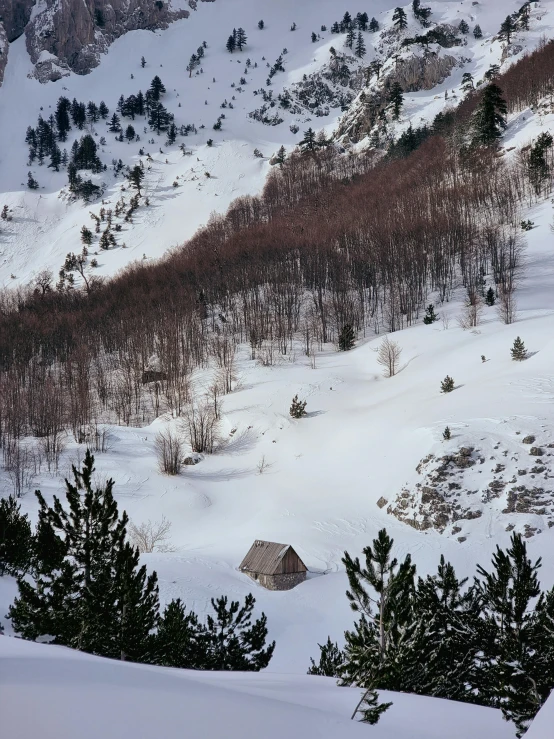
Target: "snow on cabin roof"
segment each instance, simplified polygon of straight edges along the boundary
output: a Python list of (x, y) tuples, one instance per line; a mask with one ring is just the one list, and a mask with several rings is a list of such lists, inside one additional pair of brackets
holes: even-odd
[(298, 571), (306, 571), (307, 569), (291, 545), (265, 541), (263, 540), (256, 540), (244, 558), (239, 567), (240, 571), (249, 571), (269, 575), (277, 573), (282, 559), (289, 550), (292, 550), (298, 559), (299, 564)]

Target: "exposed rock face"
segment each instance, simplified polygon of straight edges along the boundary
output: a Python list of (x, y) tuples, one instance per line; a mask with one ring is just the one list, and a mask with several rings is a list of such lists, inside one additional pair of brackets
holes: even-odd
[[(59, 79), (72, 71), (78, 74), (86, 74), (99, 64), (100, 56), (114, 40), (131, 30), (157, 30), (167, 28), (172, 21), (188, 17), (190, 11), (182, 9), (173, 9), (169, 0), (42, 0), (31, 20), (31, 12), (37, 0), (0, 0), (0, 84), (2, 80), (7, 57), (5, 40), (12, 41), (25, 32), (27, 50), (35, 67), (34, 76), (42, 82)], [(195, 11), (198, 0), (189, 0), (189, 7)], [(215, 0), (201, 0), (206, 3)]]
[(9, 46), (6, 32), (3, 24), (0, 22), (0, 86), (4, 76), (4, 72), (8, 57), (8, 52)]

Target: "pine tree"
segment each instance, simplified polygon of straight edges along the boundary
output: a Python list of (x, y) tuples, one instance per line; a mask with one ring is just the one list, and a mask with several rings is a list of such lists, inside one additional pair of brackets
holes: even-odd
[(316, 43), (317, 41), (317, 34), (314, 32), (312, 32), (311, 37), (311, 41), (312, 43)]
[(499, 37), (506, 40), (507, 44), (510, 44), (512, 35), (516, 30), (516, 26), (513, 17), (509, 14), (505, 19), (501, 25), (499, 33)]
[(132, 187), (136, 189), (139, 195), (140, 195), (142, 184), (144, 177), (144, 172), (143, 168), (139, 165), (135, 165), (129, 172), (129, 181)]
[(57, 105), (55, 115), (56, 126), (58, 139), (60, 141), (66, 141), (68, 133), (71, 127), (69, 112), (71, 107), (71, 104), (68, 98), (64, 97), (59, 97)]
[(161, 95), (167, 91), (159, 76), (157, 75), (152, 79), (149, 90), (154, 101), (159, 101)]
[(453, 378), (447, 375), (441, 383), (440, 389), (441, 388), (441, 393), (448, 393), (453, 391), (455, 386)]
[(369, 23), (369, 30), (373, 33), (377, 32), (379, 29), (379, 24), (377, 20), (373, 17), (372, 17)]
[(481, 28), (479, 24), (478, 24), (474, 27), (473, 34), (474, 36), (477, 40), (482, 38), (483, 34)]
[(191, 611), (186, 612), (186, 608), (180, 599), (174, 599), (166, 607), (159, 620), (157, 631), (152, 641), (149, 661), (157, 665), (187, 669), (200, 669), (205, 658), (204, 650), (205, 646), (205, 628), (199, 623), (197, 615)]
[(93, 232), (84, 225), (83, 225), (81, 229), (81, 241), (85, 247), (90, 247), (93, 240)]
[(391, 87), (389, 98), (389, 102), (392, 104), (393, 110), (393, 119), (398, 120), (400, 116), (401, 109), (403, 106), (404, 97), (402, 88), (399, 82), (395, 81)]
[(506, 126), (507, 105), (503, 98), (501, 89), (494, 83), (490, 83), (485, 89), (480, 104), (473, 117), (474, 143), (489, 146), (496, 144)]
[(318, 149), (317, 144), (316, 135), (311, 127), (306, 131), (304, 132), (304, 136), (303, 140), (299, 142), (299, 146), (300, 146), (303, 153), (308, 152), (314, 152)]
[(443, 439), (446, 440), (450, 440), (451, 438), (451, 431), (449, 427), (447, 426), (446, 426), (443, 432)]
[(527, 167), (529, 179), (537, 195), (540, 195), (544, 184), (549, 180), (551, 168), (546, 156), (547, 150), (552, 147), (553, 141), (552, 135), (548, 132), (542, 132), (532, 146), (529, 152)]
[(32, 190), (35, 190), (39, 188), (39, 185), (37, 181), (33, 176), (31, 172), (29, 170), (28, 174), (27, 187)]
[(357, 37), (355, 49), (355, 56), (361, 59), (366, 55), (366, 47), (364, 42), (363, 33), (359, 32)]
[(353, 28), (349, 28), (349, 29), (346, 36), (345, 45), (348, 48), (352, 49), (354, 45), (355, 38), (355, 34)]
[(102, 119), (106, 119), (109, 114), (109, 110), (107, 106), (104, 101), (101, 101), (98, 108), (99, 113)]
[(6, 574), (16, 576), (24, 574), (30, 565), (32, 556), (33, 540), (30, 523), (27, 515), (21, 513), (21, 508), (15, 497), (10, 495), (6, 498), (0, 499), (0, 577)]
[(237, 30), (236, 37), (236, 45), (240, 52), (241, 51), (242, 51), (247, 42), (247, 37), (245, 33), (244, 29), (240, 28)]
[(510, 350), (512, 360), (517, 361), (521, 361), (527, 358), (527, 352), (524, 343), (518, 335), (514, 341), (512, 348)]
[(467, 35), (469, 32), (469, 27), (466, 21), (462, 20), (459, 24), (458, 28), (459, 28), (460, 33)]
[(392, 702), (380, 704), (378, 702), (378, 694), (376, 690), (370, 690), (365, 691), (361, 704), (357, 706), (355, 714), (359, 712), (362, 714), (361, 722), (373, 725), (377, 724), (382, 714), (392, 706)]
[(167, 131), (173, 120), (173, 115), (167, 111), (167, 109), (163, 106), (161, 102), (153, 102), (150, 108), (148, 119), (148, 122), (151, 128), (159, 135), (163, 131)]
[(282, 145), (275, 156), (274, 161), (282, 167), (286, 160), (286, 151), (284, 146)]
[(527, 555), (526, 545), (520, 534), (513, 534), (509, 548), (504, 552), (498, 546), (492, 560), (493, 569), (489, 572), (479, 566), (475, 584), (482, 606), (483, 641), (476, 676), (476, 686), (486, 699), (501, 709), (506, 719), (514, 721), (518, 730), (517, 737), (522, 735), (545, 698), (538, 691), (542, 683), (541, 668), (537, 656), (542, 649), (543, 638), (537, 626), (537, 614), (534, 604), (537, 598), (542, 602), (538, 573), (542, 559), (532, 562)]
[(396, 658), (409, 632), (414, 592), (415, 568), (408, 553), (401, 565), (392, 555), (393, 541), (383, 528), (371, 545), (363, 549), (363, 565), (358, 558), (353, 559), (346, 551), (342, 560), (345, 566), (349, 587), (346, 594), (352, 610), (360, 615), (360, 619), (355, 623), (354, 630), (345, 632), (345, 658), (341, 672), (341, 684), (360, 686), (368, 690), (394, 688), (398, 681), (398, 671), (402, 669)]
[(96, 654), (123, 659), (143, 660), (148, 651), (151, 632), (156, 623), (158, 598), (156, 574), (147, 575), (146, 568), (138, 565), (139, 553), (126, 542), (127, 514), (119, 515), (113, 492), (114, 481), (109, 479), (103, 487), (93, 488), (94, 457), (87, 451), (81, 472), (73, 467), (73, 483), (66, 479), (66, 507), (55, 495), (53, 506), (49, 507), (40, 492), (36, 493), (39, 503), (39, 524), (42, 528), (34, 570), (33, 583), (23, 579), (18, 582), (19, 594), (9, 612), (15, 630), (25, 638), (33, 639), (48, 635), (53, 642)]
[(470, 72), (465, 72), (462, 77), (462, 87), (465, 92), (469, 92), (469, 91), (474, 89), (474, 79)]
[(392, 19), (395, 26), (397, 30), (404, 30), (407, 26), (407, 17), (405, 12), (402, 7), (397, 7), (394, 11)]
[(306, 674), (340, 678), (341, 667), (344, 660), (344, 653), (339, 649), (338, 644), (331, 641), (329, 636), (327, 641), (324, 645), (318, 644), (320, 651), (320, 658), (318, 664), (310, 657), (311, 665)]
[(141, 59), (141, 66), (143, 69), (146, 65), (146, 61), (144, 56), (142, 56)]
[(426, 309), (426, 313), (423, 319), (423, 323), (426, 325), (430, 325), (439, 319), (439, 316), (435, 312), (434, 305), (430, 304)]
[(351, 324), (345, 324), (342, 328), (339, 335), (338, 339), (338, 343), (339, 351), (348, 351), (354, 348), (356, 335), (353, 328)]
[(236, 36), (232, 34), (228, 37), (228, 39), (226, 45), (226, 49), (231, 53), (233, 53), (236, 48)]
[(111, 118), (108, 128), (109, 131), (115, 133), (119, 133), (121, 130), (120, 119), (118, 115), (114, 112)]
[(494, 306), (496, 301), (495, 293), (492, 287), (489, 287), (486, 294), (485, 298), (485, 302), (487, 306)]
[(289, 411), (290, 416), (294, 418), (299, 419), (306, 415), (306, 410), (305, 410), (307, 403), (306, 401), (301, 401), (298, 399), (298, 395), (295, 395), (292, 401)]
[(51, 151), (49, 167), (54, 169), (54, 171), (59, 172), (61, 163), (62, 157), (61, 151), (57, 145), (58, 144), (54, 144)]
[(133, 140), (135, 138), (136, 134), (135, 130), (133, 126), (129, 124), (126, 128), (125, 133), (125, 137), (129, 142)]
[(264, 21), (262, 20), (261, 19), (258, 23), (258, 28), (259, 30), (263, 30), (265, 27)]
[(219, 670), (258, 671), (268, 666), (274, 652), (275, 641), (266, 646), (267, 634), (267, 618), (263, 612), (261, 617), (252, 622), (255, 599), (250, 593), (245, 599), (244, 605), (240, 605), (239, 601), (229, 601), (226, 596), (211, 600), (215, 615), (208, 615), (204, 634), (202, 638), (205, 662), (202, 669)]

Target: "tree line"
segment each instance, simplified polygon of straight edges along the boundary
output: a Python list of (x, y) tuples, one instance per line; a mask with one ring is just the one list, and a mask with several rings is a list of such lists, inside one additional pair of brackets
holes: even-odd
[(522, 736), (554, 686), (554, 589), (542, 591), (538, 576), (542, 559), (534, 561), (528, 555), (525, 542), (519, 534), (513, 534), (508, 549), (496, 548), (489, 571), (479, 565), (471, 584), (467, 578), (458, 579), (454, 567), (441, 556), (436, 575), (416, 578), (416, 567), (409, 554), (400, 563), (393, 555), (393, 540), (383, 528), (370, 546), (364, 548), (361, 559), (346, 552), (343, 559), (349, 583), (347, 595), (351, 608), (359, 617), (352, 630), (345, 631), (343, 650), (329, 638), (320, 648), (319, 662), (311, 661), (310, 674), (338, 677), (340, 685), (353, 685), (366, 689), (355, 713), (361, 712), (362, 720), (373, 724), (391, 704), (379, 704), (377, 689), (414, 693), (489, 706), (501, 710), (505, 719), (515, 723), (518, 737)]
[[(6, 466), (20, 471), (24, 437), (35, 436), (54, 465), (59, 438), (69, 429), (77, 441), (90, 444), (100, 423), (147, 424), (164, 410), (180, 416), (196, 394), (191, 379), (195, 367), (215, 367), (213, 395), (220, 396), (232, 389), (237, 344), (248, 343), (252, 359), (268, 365), (300, 345), (308, 356), (332, 342), (337, 345), (345, 325), (361, 336), (367, 331), (392, 332), (421, 320), (432, 292), (435, 302), (447, 301), (460, 283), (466, 289), (469, 325), (476, 325), (484, 295), (492, 288), (502, 320), (509, 323), (515, 319), (515, 297), (522, 259), (521, 203), (532, 203), (551, 192), (552, 145), (544, 136), (514, 160), (499, 158), (496, 149), (503, 116), (499, 100), (504, 101), (508, 111), (529, 103), (540, 90), (533, 80), (525, 98), (519, 68), (537, 70), (537, 77), (554, 79), (554, 44), (547, 44), (494, 81), (498, 90), (476, 92), (403, 158), (342, 154), (332, 145), (281, 156), (259, 197), (239, 197), (223, 216), (215, 217), (183, 247), (154, 265), (134, 264), (110, 281), (88, 280), (83, 291), (74, 281), (62, 280), (56, 286), (51, 275), (42, 272), (31, 287), (0, 292), (0, 440)], [(488, 125), (488, 145), (466, 134), (478, 130), (475, 121)], [(146, 378), (153, 357), (160, 369), (154, 382)], [(79, 147), (80, 157), (93, 156)]]

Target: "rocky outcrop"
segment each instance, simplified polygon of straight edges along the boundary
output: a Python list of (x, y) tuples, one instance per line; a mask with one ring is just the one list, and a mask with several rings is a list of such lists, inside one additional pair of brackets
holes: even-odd
[(4, 25), (0, 22), (0, 86), (3, 80), (5, 68), (7, 63), (9, 46), (8, 41), (7, 34), (5, 30)]
[[(27, 49), (35, 68), (33, 75), (42, 82), (58, 79), (72, 72), (86, 74), (99, 64), (100, 57), (117, 38), (132, 30), (158, 30), (166, 28), (171, 22), (189, 16), (190, 10), (172, 8), (171, 0), (40, 0), (40, 5), (34, 0), (0, 0), (0, 83), (7, 58), (6, 41), (13, 41), (25, 32)], [(198, 0), (188, 0), (189, 8), (196, 10)], [(205, 3), (215, 0), (200, 0)], [(36, 4), (35, 12), (31, 13)]]

